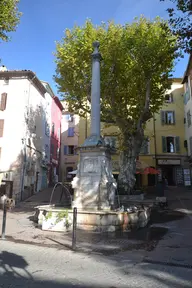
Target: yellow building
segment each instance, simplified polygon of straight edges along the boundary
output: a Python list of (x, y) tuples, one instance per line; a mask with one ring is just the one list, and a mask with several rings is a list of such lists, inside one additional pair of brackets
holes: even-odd
[[(189, 173), (189, 166), (186, 147), (184, 124), (184, 109), (183, 96), (184, 92), (182, 83), (182, 79), (178, 78), (174, 80), (171, 88), (165, 96), (165, 103), (157, 115), (155, 113), (154, 118), (147, 122), (145, 133), (146, 138), (141, 149), (141, 151), (139, 159), (152, 167), (156, 168), (160, 171), (159, 178), (163, 175), (168, 179), (168, 184), (171, 186), (183, 186), (185, 182), (184, 176)], [(88, 119), (80, 119), (79, 128), (79, 145), (83, 144), (84, 140), (90, 133), (90, 127)], [(106, 138), (114, 143), (117, 139), (113, 135), (117, 129), (116, 127), (111, 127), (105, 128), (103, 124), (101, 134)], [(153, 186), (155, 183), (155, 175), (143, 175), (138, 177), (143, 185)], [(113, 170), (118, 172), (118, 154), (112, 156), (113, 162)]]

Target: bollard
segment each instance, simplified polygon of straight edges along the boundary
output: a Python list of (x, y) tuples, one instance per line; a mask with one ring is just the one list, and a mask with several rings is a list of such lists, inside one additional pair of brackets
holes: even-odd
[(74, 207), (73, 212), (73, 224), (72, 239), (72, 250), (76, 250), (76, 237), (77, 221), (77, 209), (78, 208)]
[(2, 232), (1, 239), (4, 240), (5, 240), (5, 235), (6, 221), (7, 212), (6, 199), (5, 199), (3, 203), (3, 217), (2, 228)]

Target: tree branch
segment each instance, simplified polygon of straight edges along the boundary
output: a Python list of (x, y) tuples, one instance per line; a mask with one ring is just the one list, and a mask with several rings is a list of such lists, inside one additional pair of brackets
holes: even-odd
[(143, 112), (142, 112), (137, 124), (137, 129), (138, 131), (141, 127), (143, 122), (146, 121), (146, 117), (149, 113), (149, 105), (150, 101), (151, 87), (151, 77), (147, 79), (146, 88), (146, 92), (145, 103), (144, 107)]

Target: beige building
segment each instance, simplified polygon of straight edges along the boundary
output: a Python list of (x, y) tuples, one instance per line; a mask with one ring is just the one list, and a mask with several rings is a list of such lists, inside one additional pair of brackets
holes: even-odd
[[(165, 103), (158, 113), (155, 114), (153, 118), (148, 121), (146, 125), (145, 134), (146, 138), (141, 149), (139, 159), (144, 162), (149, 166), (157, 168), (160, 172), (159, 177), (166, 176), (170, 186), (190, 186), (191, 183), (187, 176), (190, 172), (187, 154), (184, 124), (184, 107), (183, 98), (184, 90), (181, 78), (173, 79), (173, 83), (170, 90), (168, 90), (165, 96)], [(101, 134), (114, 146), (118, 145), (118, 139), (114, 135), (117, 131), (117, 127), (113, 126), (106, 128), (104, 124), (102, 124)], [(79, 145), (82, 145), (84, 141), (90, 133), (90, 128), (89, 121), (81, 118), (79, 125), (80, 136), (79, 139)], [(155, 183), (155, 175), (137, 175), (138, 181), (143, 186), (153, 186)], [(119, 156), (118, 153), (112, 156), (113, 171), (118, 175), (119, 165)]]
[(70, 182), (74, 176), (68, 173), (70, 172), (77, 169), (78, 159), (78, 153), (76, 149), (78, 147), (79, 131), (79, 117), (78, 115), (74, 115), (68, 112), (67, 110), (67, 106), (65, 102), (62, 102), (63, 108), (64, 106), (64, 111), (62, 115), (61, 132), (61, 150), (60, 169), (60, 173), (62, 182)]

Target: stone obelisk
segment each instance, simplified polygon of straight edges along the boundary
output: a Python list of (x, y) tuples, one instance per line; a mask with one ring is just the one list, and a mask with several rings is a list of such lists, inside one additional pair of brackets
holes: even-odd
[(91, 97), (91, 134), (85, 141), (83, 145), (79, 147), (80, 161), (78, 165), (77, 174), (72, 183), (74, 190), (74, 199), (73, 206), (83, 210), (109, 210), (114, 207), (114, 202), (116, 186), (116, 182), (112, 173), (112, 169), (110, 149), (104, 145), (104, 141), (100, 134), (100, 67), (101, 55), (99, 52), (99, 42), (95, 41), (93, 44), (94, 51), (92, 54), (92, 74)]

